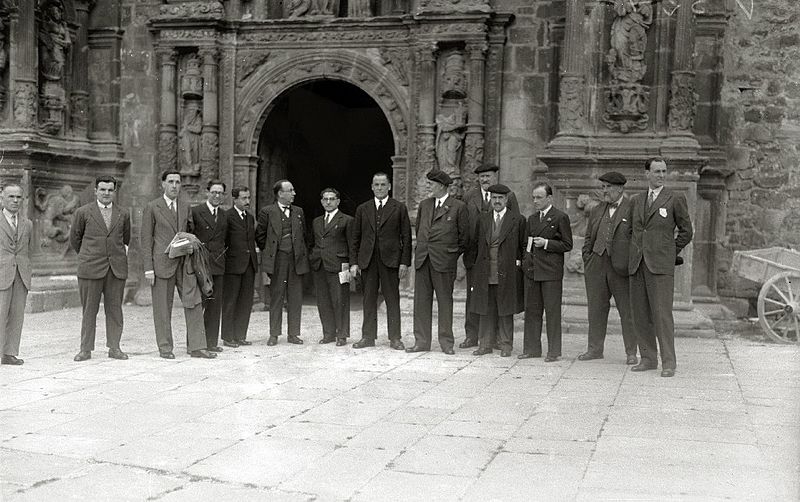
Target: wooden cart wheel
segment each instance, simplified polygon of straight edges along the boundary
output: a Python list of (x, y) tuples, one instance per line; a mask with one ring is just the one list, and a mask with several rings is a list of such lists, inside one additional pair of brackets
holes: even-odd
[(757, 307), (760, 325), (766, 334), (777, 341), (783, 343), (800, 343), (800, 273), (789, 271), (780, 273), (770, 278), (762, 287), (759, 293)]

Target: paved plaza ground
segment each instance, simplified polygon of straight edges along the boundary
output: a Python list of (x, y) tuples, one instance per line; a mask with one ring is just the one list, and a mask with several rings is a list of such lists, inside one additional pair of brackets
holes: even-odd
[[(389, 349), (384, 328), (377, 348), (360, 350), (316, 344), (320, 336), (315, 308), (306, 305), (303, 318), (305, 345), (266, 346), (268, 314), (254, 312), (250, 330), (251, 347), (227, 349), (214, 361), (191, 359), (185, 352), (182, 312), (175, 310), (173, 323), (178, 343), (174, 362), (158, 358), (149, 308), (126, 306), (122, 348), (132, 357), (126, 362), (106, 358), (102, 327), (93, 359), (79, 364), (71, 361), (78, 348), (81, 315), (78, 309), (27, 315), (22, 344), (23, 367), (0, 366), (0, 501), (94, 500), (223, 501), (371, 501), (696, 500), (797, 501), (800, 495), (800, 347), (776, 345), (757, 338), (725, 334), (715, 339), (677, 339), (678, 371), (675, 378), (660, 378), (659, 372), (631, 373), (625, 364), (621, 336), (608, 336), (605, 360), (581, 362), (574, 359), (585, 348), (585, 336), (565, 335), (563, 360), (545, 365), (542, 359), (516, 360), (521, 344), (521, 323), (517, 325), (514, 358), (472, 357), (470, 348), (449, 357), (437, 351), (413, 355)], [(412, 345), (411, 317), (403, 317), (404, 343)], [(360, 312), (353, 312), (353, 327), (360, 327)]]

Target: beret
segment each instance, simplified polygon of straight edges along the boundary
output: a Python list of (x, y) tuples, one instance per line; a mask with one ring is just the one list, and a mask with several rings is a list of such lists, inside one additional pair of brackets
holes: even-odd
[(503, 194), (507, 194), (511, 192), (510, 188), (505, 185), (501, 184), (497, 184), (490, 186), (487, 191), (491, 193)]
[(625, 176), (618, 172), (612, 171), (604, 174), (599, 177), (599, 180), (615, 185), (622, 185), (626, 184), (627, 180)]
[(427, 179), (440, 183), (443, 185), (448, 186), (452, 184), (452, 180), (448, 174), (443, 171), (439, 170), (432, 170), (427, 175)]
[(483, 164), (479, 166), (474, 170), (475, 175), (484, 172), (496, 172), (500, 170), (499, 166), (491, 164)]

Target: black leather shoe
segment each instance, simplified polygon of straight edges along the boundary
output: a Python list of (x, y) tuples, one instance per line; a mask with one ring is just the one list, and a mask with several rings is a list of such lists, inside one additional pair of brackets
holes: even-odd
[(586, 361), (598, 359), (602, 359), (605, 357), (601, 354), (597, 354), (588, 352), (586, 352), (581, 354), (576, 358), (581, 361)]
[(118, 348), (111, 348), (108, 352), (108, 357), (111, 358), (119, 360), (127, 360), (129, 356)]
[(91, 352), (89, 351), (80, 351), (79, 353), (75, 355), (74, 360), (75, 362), (79, 362), (87, 360), (91, 358)]
[(303, 340), (298, 337), (299, 336), (291, 335), (293, 336), (288, 336), (287, 339), (288, 343), (293, 344), (304, 344)]
[(213, 359), (217, 357), (215, 353), (211, 352), (209, 352), (206, 350), (196, 350), (190, 352), (190, 356), (194, 358), (200, 358)]
[(375, 339), (363, 338), (356, 342), (352, 345), (353, 348), (358, 349), (369, 347), (374, 347), (375, 345)]
[(405, 347), (402, 341), (403, 340), (396, 339), (394, 340), (390, 340), (390, 348), (394, 349), (395, 350), (405, 350)]
[(239, 344), (234, 341), (223, 340), (223, 344), (224, 346), (234, 348), (238, 348), (239, 346)]
[(536, 357), (535, 355), (528, 353), (523, 353), (519, 355), (516, 357), (519, 359), (527, 359)]
[(347, 341), (346, 338), (337, 338), (336, 341), (336, 346), (338, 347), (346, 345)]
[(509, 350), (502, 350), (501, 353), (501, 357), (510, 357), (511, 355), (511, 351)]
[(218, 353), (223, 352), (223, 350), (221, 347), (217, 346), (212, 346), (214, 347), (208, 347), (207, 349), (208, 351)]
[(275, 336), (270, 336), (267, 342), (267, 345), (270, 346), (275, 346), (277, 343), (277, 337)]
[(336, 339), (335, 337), (323, 337), (320, 341), (319, 339), (319, 344), (328, 344), (333, 342), (337, 340)]
[(166, 359), (175, 359), (174, 353), (170, 351), (168, 352), (160, 352), (160, 357)]
[(487, 354), (489, 354), (493, 352), (493, 348), (480, 348), (472, 352), (472, 355), (477, 356), (481, 356)]
[(626, 358), (626, 364), (629, 365), (634, 365), (638, 364), (638, 359), (636, 355), (628, 355)]
[(468, 339), (463, 342), (459, 344), (459, 348), (464, 349), (465, 349), (478, 346), (478, 341), (476, 340), (470, 340)]
[(631, 367), (631, 371), (636, 372), (641, 372), (646, 371), (653, 370), (657, 369), (657, 366), (644, 362), (640, 362), (640, 363)]
[(3, 355), (1, 359), (0, 360), (0, 364), (9, 365), (20, 365), (24, 364), (24, 360), (20, 359), (15, 356), (11, 355)]
[(673, 369), (662, 369), (661, 376), (662, 377), (674, 377), (675, 373), (675, 370)]
[(442, 352), (447, 355), (454, 355), (455, 353), (453, 349), (451, 348), (446, 348), (442, 349)]
[(247, 340), (237, 340), (236, 343), (240, 346), (251, 346), (252, 344), (252, 342)]
[(554, 362), (558, 361), (559, 357), (557, 356), (546, 356), (544, 360), (545, 363)]
[(415, 345), (404, 350), (408, 353), (426, 352), (430, 350), (429, 348), (422, 347), (415, 344)]

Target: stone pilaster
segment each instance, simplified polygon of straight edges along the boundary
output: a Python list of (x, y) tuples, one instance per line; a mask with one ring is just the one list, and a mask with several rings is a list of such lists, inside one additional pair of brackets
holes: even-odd
[(16, 128), (29, 129), (35, 129), (37, 124), (38, 106), (37, 73), (38, 73), (36, 23), (35, 18), (35, 2), (17, 2), (16, 8), (10, 11), (10, 45), (12, 49), (11, 60), (13, 65), (12, 70), (12, 91), (13, 123)]
[(488, 44), (484, 42), (469, 43), (466, 48), (470, 62), (469, 73), (468, 108), (468, 118), (465, 142), (465, 155), (462, 176), (464, 186), (471, 187), (475, 178), (474, 170), (483, 163), (485, 138), (484, 87), (484, 80), (486, 60), (486, 56), (488, 49)]
[(585, 142), (580, 138), (584, 128), (584, 93), (585, 85), (583, 51), (583, 21), (585, 10), (585, 0), (566, 0), (566, 8), (565, 31), (559, 79), (558, 126), (557, 138), (551, 143), (551, 147), (571, 149), (577, 148), (582, 149)]
[(72, 55), (72, 90), (70, 94), (70, 127), (73, 134), (78, 136), (85, 137), (88, 131), (89, 113), (89, 104), (88, 57), (89, 45), (88, 34), (90, 0), (79, 0), (74, 3), (77, 17), (76, 21), (78, 25), (77, 38)]
[(204, 89), (203, 98), (203, 122), (201, 140), (201, 175), (203, 180), (219, 177), (219, 140), (218, 107), (217, 74), (218, 69), (216, 48), (202, 48), (199, 53), (202, 61)]
[(675, 154), (679, 153), (690, 154), (697, 152), (699, 144), (694, 136), (693, 130), (697, 99), (694, 86), (695, 76), (692, 57), (694, 46), (695, 33), (694, 26), (694, 14), (689, 0), (683, 0), (681, 5), (677, 12), (673, 61), (673, 66), (671, 74), (668, 122), (668, 130), (670, 137), (668, 141), (668, 147), (671, 153)]
[(160, 100), (160, 116), (158, 146), (158, 168), (161, 172), (177, 168), (177, 134), (176, 111), (176, 74), (177, 54), (172, 48), (157, 50), (160, 66), (161, 81)]
[(419, 78), (419, 101), (415, 168), (415, 179), (411, 181), (416, 188), (414, 195), (409, 202), (413, 212), (425, 194), (425, 174), (436, 167), (435, 143), (436, 137), (435, 113), (436, 91), (436, 62), (437, 46), (435, 41), (419, 45), (417, 49)]

